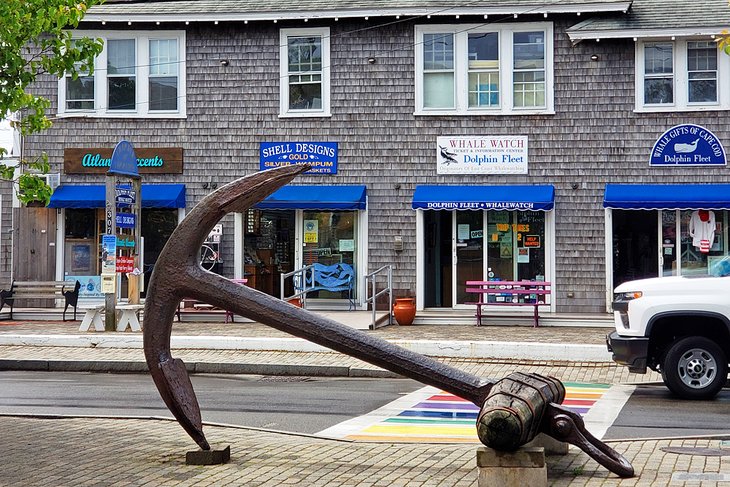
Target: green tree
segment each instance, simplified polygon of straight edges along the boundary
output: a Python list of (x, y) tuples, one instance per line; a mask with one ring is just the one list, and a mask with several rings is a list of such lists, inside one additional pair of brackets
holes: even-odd
[[(93, 60), (103, 49), (102, 39), (78, 38), (72, 39), (71, 34), (90, 7), (100, 4), (104, 0), (0, 0), (0, 119), (10, 113), (20, 113), (20, 119), (12, 124), (23, 136), (47, 130), (53, 124), (46, 113), (50, 106), (50, 100), (32, 93), (33, 85), (40, 75), (62, 76), (67, 73), (75, 79), (81, 74), (93, 73)], [(52, 191), (38, 173), (47, 173), (50, 169), (47, 156), (43, 154), (32, 160), (21, 160), (19, 174), (16, 178), (16, 168), (3, 163), (4, 150), (0, 147), (0, 178), (18, 182), (18, 197), (22, 202), (41, 201), (47, 204)]]

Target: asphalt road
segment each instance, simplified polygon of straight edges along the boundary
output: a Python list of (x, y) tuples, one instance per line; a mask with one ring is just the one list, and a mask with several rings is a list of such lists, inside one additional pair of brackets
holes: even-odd
[(604, 437), (604, 439), (659, 438), (704, 435), (730, 434), (730, 389), (726, 388), (712, 401), (692, 401), (679, 399), (670, 394), (664, 385), (638, 385), (635, 390)]
[[(305, 433), (315, 433), (353, 417), (363, 415), (423, 386), (417, 382), (405, 379), (370, 379), (283, 377), (244, 375), (191, 375), (192, 380), (201, 408), (203, 421)], [(130, 416), (171, 416), (148, 375), (122, 374), (30, 372), (7, 372), (0, 372), (0, 413)]]

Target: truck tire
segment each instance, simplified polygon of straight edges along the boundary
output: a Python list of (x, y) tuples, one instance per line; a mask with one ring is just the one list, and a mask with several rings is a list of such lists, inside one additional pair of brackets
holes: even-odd
[(727, 380), (728, 366), (726, 355), (720, 347), (708, 338), (697, 336), (678, 339), (670, 346), (666, 354), (662, 369), (662, 377), (665, 384), (672, 393), (684, 399), (710, 399), (716, 396), (725, 384)]

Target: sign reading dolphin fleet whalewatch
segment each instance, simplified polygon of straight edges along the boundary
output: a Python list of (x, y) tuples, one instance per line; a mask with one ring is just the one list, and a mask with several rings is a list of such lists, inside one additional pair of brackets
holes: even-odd
[(685, 166), (727, 165), (726, 153), (723, 146), (719, 139), (709, 130), (701, 126), (690, 124), (684, 124), (672, 127), (661, 135), (654, 145), (650, 157), (650, 165), (656, 166), (678, 165)]
[(437, 174), (528, 174), (528, 136), (452, 136), (450, 137), (438, 137), (436, 150), (437, 162)]

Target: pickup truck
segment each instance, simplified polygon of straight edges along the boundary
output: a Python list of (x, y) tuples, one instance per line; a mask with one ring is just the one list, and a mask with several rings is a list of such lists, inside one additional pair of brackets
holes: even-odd
[(634, 373), (647, 373), (647, 368), (661, 373), (664, 383), (673, 394), (686, 399), (712, 399), (726, 385), (730, 352), (730, 277), (715, 277), (704, 275), (698, 276), (653, 278), (626, 282), (619, 285), (614, 292), (613, 306), (615, 330), (607, 336), (608, 350), (613, 353), (613, 361), (626, 366)]

